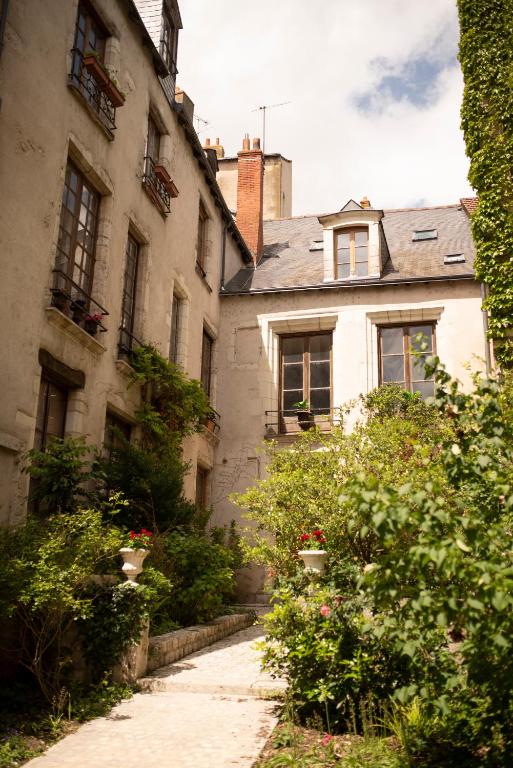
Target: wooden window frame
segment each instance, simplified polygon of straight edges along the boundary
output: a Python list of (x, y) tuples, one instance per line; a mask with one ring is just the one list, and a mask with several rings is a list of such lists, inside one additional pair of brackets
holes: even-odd
[(137, 308), (137, 300), (138, 282), (140, 267), (140, 258), (141, 244), (129, 229), (125, 247), (125, 261), (121, 310), (120, 339), (120, 345), (123, 350), (132, 351), (134, 336), (134, 330)]
[(171, 76), (175, 76), (177, 72), (176, 60), (177, 56), (177, 49), (178, 31), (165, 4), (163, 4), (162, 13), (159, 52), (167, 67)]
[[(201, 364), (201, 376), (200, 380), (203, 388), (209, 399), (211, 395), (212, 373), (212, 366), (213, 350), (215, 341), (206, 328), (203, 328), (202, 341)], [(208, 343), (208, 365), (207, 362), (207, 357), (205, 354), (207, 347)]]
[(155, 166), (159, 163), (160, 155), (161, 132), (157, 123), (151, 113), (148, 116), (145, 156), (150, 158)]
[[(207, 509), (209, 498), (209, 483), (211, 471), (200, 464), (197, 464), (196, 477), (195, 505), (201, 509)], [(199, 488), (199, 480), (201, 483), (201, 488)], [(200, 489), (201, 493), (197, 493)]]
[(196, 253), (196, 265), (204, 278), (206, 275), (207, 241), (209, 214), (201, 198), (199, 202), (198, 217), (197, 248)]
[[(284, 416), (283, 402), (284, 388), (283, 390), (284, 376), (283, 345), (283, 339), (297, 338), (308, 339), (312, 337), (322, 336), (326, 336), (330, 338), (330, 354), (329, 358), (330, 368), (330, 381), (329, 385), (330, 395), (330, 410), (329, 414), (314, 414), (314, 421), (322, 430), (331, 427), (331, 416), (333, 408), (333, 330), (327, 331), (321, 331), (303, 332), (280, 334), (279, 340), (279, 428), (282, 433), (296, 432), (300, 431), (296, 416)], [(305, 348), (303, 352), (303, 399), (310, 401), (310, 350)]]
[[(55, 266), (60, 270), (88, 296), (92, 293), (96, 255), (96, 248), (101, 200), (101, 195), (89, 182), (85, 176), (72, 161), (68, 159), (60, 214), (59, 233)], [(87, 206), (86, 225), (90, 214), (93, 219), (93, 227), (83, 231), (91, 237), (91, 248), (86, 247), (87, 236), (83, 237), (83, 243), (79, 240), (80, 217), (83, 201), (84, 189), (89, 193), (89, 200)], [(70, 195), (75, 195), (75, 204), (73, 210), (66, 205)], [(72, 173), (77, 177), (77, 191), (73, 191), (71, 181)], [(71, 219), (71, 231), (66, 230), (66, 216), (69, 212)], [(69, 247), (64, 249), (63, 242), (65, 236), (69, 236)], [(76, 266), (79, 270), (81, 276), (78, 281), (74, 279)], [(76, 261), (79, 251), (82, 255), (80, 264)], [(92, 208), (91, 202), (95, 202), (95, 212)]]
[[(430, 326), (432, 329), (432, 350), (428, 353), (431, 355), (436, 355), (436, 321), (430, 321), (418, 320), (420, 321), (405, 323), (394, 323), (378, 326), (378, 360), (379, 386), (394, 382), (384, 382), (383, 377), (383, 358), (388, 356), (383, 354), (382, 349), (382, 332), (384, 329), (399, 328), (403, 329), (403, 348), (404, 384), (407, 391), (413, 392), (412, 371), (411, 336), (409, 329), (420, 326)], [(422, 381), (430, 381), (428, 378)]]
[[(358, 225), (350, 227), (340, 227), (334, 230), (334, 265), (335, 279), (340, 279), (359, 278), (368, 276), (369, 272), (369, 227), (364, 225)], [(342, 234), (349, 234), (350, 238), (350, 242), (349, 249), (350, 253), (349, 268), (349, 277), (339, 277), (338, 250), (338, 236)], [(367, 251), (367, 267), (366, 276), (356, 274), (356, 249), (355, 236), (357, 232), (367, 232), (367, 241), (366, 245)]]
[(183, 315), (183, 301), (177, 293), (173, 293), (172, 306), (171, 327), (169, 356), (169, 360), (178, 366), (180, 356), (178, 350), (181, 338)]
[[(50, 437), (64, 439), (69, 396), (69, 389), (61, 384), (57, 384), (53, 381), (51, 376), (47, 376), (44, 371), (41, 376), (39, 393), (38, 394), (38, 408), (36, 420), (36, 429), (34, 439), (34, 446), (37, 450), (44, 451), (48, 444)], [(62, 420), (62, 427), (57, 434), (48, 434), (48, 422), (50, 411), (50, 399), (52, 390), (56, 390), (63, 396), (64, 404)], [(41, 403), (42, 405), (42, 430), (37, 430), (38, 419), (40, 415)], [(36, 438), (40, 432), (40, 439)], [(43, 403), (40, 402), (43, 398)]]

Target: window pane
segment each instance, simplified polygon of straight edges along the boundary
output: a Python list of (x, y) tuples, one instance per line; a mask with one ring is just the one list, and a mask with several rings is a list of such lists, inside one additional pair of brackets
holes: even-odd
[(368, 256), (368, 251), (367, 246), (360, 246), (355, 248), (355, 255), (356, 261), (357, 263), (362, 262), (367, 262)]
[(303, 364), (292, 364), (290, 365), (285, 365), (283, 372), (283, 386), (285, 390), (303, 388)]
[[(298, 390), (292, 390), (283, 392), (283, 410), (285, 415), (292, 415), (296, 409), (294, 405), (304, 399), (303, 394), (303, 389)], [(290, 412), (289, 414), (286, 412)]]
[(337, 249), (339, 250), (343, 248), (348, 250), (350, 242), (350, 232), (342, 232), (337, 235)]
[(311, 388), (322, 387), (329, 387), (330, 383), (330, 362), (315, 362), (310, 365), (310, 384)]
[(366, 257), (363, 262), (356, 262), (356, 275), (359, 276), (367, 276), (368, 274), (368, 263)]
[(394, 354), (403, 354), (403, 328), (381, 328), (382, 352), (383, 355)]
[(427, 381), (423, 382), (415, 382), (412, 386), (412, 392), (419, 392), (424, 399), (428, 397), (432, 397), (434, 394), (434, 381)]
[(337, 255), (337, 263), (340, 265), (345, 264), (349, 264), (350, 262), (350, 249), (348, 248), (342, 248), (338, 250)]
[(362, 231), (356, 231), (355, 234), (355, 244), (357, 247), (360, 246), (367, 246), (368, 238), (368, 232), (369, 231), (366, 230)]
[(350, 268), (349, 263), (345, 264), (338, 265), (337, 276), (340, 279), (344, 278), (348, 278), (350, 275)]
[[(433, 327), (430, 325), (419, 325), (417, 326), (411, 326), (409, 330), (410, 341), (412, 349), (422, 351), (424, 343), (427, 345), (426, 351), (432, 351), (432, 337)], [(424, 338), (419, 343), (414, 339), (419, 333), (423, 335)]]
[(311, 361), (330, 360), (331, 340), (331, 335), (325, 334), (324, 335), (314, 336), (310, 337), (309, 342), (310, 357)]
[[(414, 382), (423, 381), (427, 379), (425, 372), (425, 361), (428, 355), (419, 355), (411, 358), (412, 362), (412, 381)], [(432, 379), (433, 375), (428, 378)]]
[(311, 390), (310, 395), (310, 405), (313, 412), (318, 414), (323, 413), (330, 413), (330, 389), (317, 389), (315, 390)]
[(382, 357), (383, 371), (383, 383), (390, 383), (395, 382), (400, 383), (404, 381), (404, 356), (400, 355), (394, 355), (390, 356)]
[(67, 398), (67, 391), (50, 383), (48, 386), (48, 398), (46, 428), (46, 443), (52, 438), (62, 438), (64, 435)]
[(294, 337), (290, 338), (282, 338), (282, 354), (284, 363), (299, 362), (303, 360), (304, 341), (303, 337)]

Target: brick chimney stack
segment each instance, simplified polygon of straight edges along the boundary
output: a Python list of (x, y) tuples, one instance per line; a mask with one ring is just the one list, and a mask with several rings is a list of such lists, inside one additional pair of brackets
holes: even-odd
[(367, 197), (368, 196), (364, 196), (360, 202), (360, 206), (364, 209), (368, 209), (371, 208), (371, 204)]
[(239, 229), (253, 255), (255, 266), (263, 255), (263, 196), (264, 158), (260, 145), (260, 138), (254, 138), (251, 149), (249, 135), (245, 134), (242, 150), (238, 152), (237, 210), (236, 221)]

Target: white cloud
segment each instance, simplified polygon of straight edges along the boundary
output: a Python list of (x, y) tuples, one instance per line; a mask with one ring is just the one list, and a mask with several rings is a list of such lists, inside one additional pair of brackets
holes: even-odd
[(337, 210), (351, 197), (358, 199), (366, 193), (375, 207), (409, 206), (422, 199), (427, 204), (450, 203), (471, 192), (466, 177), (468, 165), (459, 128), (462, 81), (458, 66), (442, 68), (437, 80), (434, 101), (421, 108), (404, 99), (388, 99), (379, 114), (365, 115), (358, 111), (354, 95), (375, 89), (383, 73), (376, 70), (376, 59), (386, 59), (386, 69), (398, 73), (405, 63), (421, 54), (433, 61), (445, 62), (456, 51), (458, 31), (454, 0), (367, 0), (361, 3), (348, 0), (261, 0), (257, 5), (236, 0), (180, 0), (184, 28), (179, 42), (179, 82), (196, 104), (196, 113), (210, 122), (200, 137), (220, 138), (230, 156), (240, 148), (243, 134), (261, 135), (261, 113), (252, 111), (256, 106), (292, 100), (292, 104), (268, 111), (266, 151), (280, 152), (293, 161), (293, 205), (295, 214)]

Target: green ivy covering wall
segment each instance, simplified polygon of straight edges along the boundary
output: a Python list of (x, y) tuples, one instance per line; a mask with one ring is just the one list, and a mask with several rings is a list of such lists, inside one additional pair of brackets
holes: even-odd
[(463, 72), (465, 86), (462, 109), (462, 127), (470, 163), (469, 180), (479, 197), (479, 204), (472, 218), (472, 229), (477, 251), (476, 276), (488, 286), (489, 294), (484, 305), (490, 312), (490, 334), (494, 342), (497, 359), (504, 366), (513, 366), (513, 344), (509, 339), (513, 326), (513, 0), (458, 0), (461, 35), (459, 57)]

